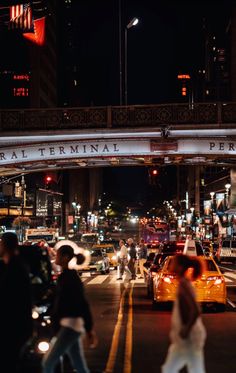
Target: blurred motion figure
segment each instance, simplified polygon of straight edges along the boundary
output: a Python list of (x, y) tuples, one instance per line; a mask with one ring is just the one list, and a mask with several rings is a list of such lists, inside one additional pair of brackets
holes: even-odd
[(187, 255), (177, 254), (173, 258), (171, 269), (177, 276), (179, 280), (176, 296), (173, 308), (170, 336), (171, 343), (168, 350), (166, 360), (162, 367), (162, 373), (177, 373), (186, 365), (188, 369), (188, 373), (205, 373), (204, 360), (204, 354), (203, 349), (205, 344), (206, 334), (205, 328), (202, 322), (199, 305), (196, 301), (195, 291), (193, 285), (191, 284), (191, 280), (195, 280), (200, 277), (203, 271), (202, 262), (196, 257), (191, 257)]
[(0, 297), (1, 301), (0, 314), (0, 372), (6, 372), (13, 373), (21, 371), (20, 366), (21, 355), (24, 351), (27, 342), (32, 335), (33, 330), (32, 315), (32, 299), (30, 278), (28, 269), (25, 263), (22, 259), (19, 254), (18, 239), (16, 234), (12, 232), (7, 232), (2, 235), (0, 242), (0, 256), (3, 262), (0, 273)]

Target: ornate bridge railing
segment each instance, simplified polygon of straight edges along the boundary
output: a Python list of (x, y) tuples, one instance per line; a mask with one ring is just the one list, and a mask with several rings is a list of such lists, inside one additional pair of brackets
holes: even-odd
[(212, 126), (214, 125), (232, 127), (236, 126), (236, 102), (230, 102), (228, 103), (197, 103), (192, 107), (186, 104), (137, 105), (133, 106), (82, 107), (72, 108), (37, 109), (0, 110), (0, 132), (18, 131), (39, 130), (77, 129), (128, 128), (151, 127), (188, 125)]

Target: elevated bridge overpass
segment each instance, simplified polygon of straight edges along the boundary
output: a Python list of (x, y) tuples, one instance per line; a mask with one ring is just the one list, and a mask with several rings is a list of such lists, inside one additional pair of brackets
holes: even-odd
[(146, 105), (131, 106), (39, 109), (13, 110), (0, 110), (0, 175), (10, 175), (35, 172), (51, 169), (53, 170), (65, 168), (118, 166), (139, 166), (179, 164), (193, 165), (206, 164), (217, 166), (227, 165), (231, 167), (236, 164), (236, 103), (197, 103), (191, 106), (184, 104)]

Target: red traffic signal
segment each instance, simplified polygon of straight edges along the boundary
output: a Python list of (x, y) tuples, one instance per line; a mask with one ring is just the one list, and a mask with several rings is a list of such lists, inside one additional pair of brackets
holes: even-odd
[(47, 184), (51, 182), (52, 181), (52, 177), (48, 175), (45, 177), (45, 181)]
[(157, 168), (153, 168), (151, 169), (150, 170), (150, 176), (157, 176), (159, 174), (159, 170)]

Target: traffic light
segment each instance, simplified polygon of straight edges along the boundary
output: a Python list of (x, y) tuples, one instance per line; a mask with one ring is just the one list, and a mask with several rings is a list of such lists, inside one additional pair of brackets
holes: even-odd
[(45, 187), (47, 190), (50, 186), (53, 180), (52, 176), (48, 175), (45, 175), (44, 180)]
[(159, 175), (158, 174), (158, 170), (157, 169), (153, 169), (152, 171), (152, 175), (155, 176)]
[(187, 88), (184, 86), (182, 86), (181, 95), (183, 96), (187, 96)]
[(48, 175), (45, 177), (46, 184), (48, 184), (52, 181), (52, 177)]
[(153, 167), (149, 169), (149, 183), (152, 185), (156, 185), (156, 181), (158, 174), (159, 176), (159, 172), (158, 168), (154, 167)]

